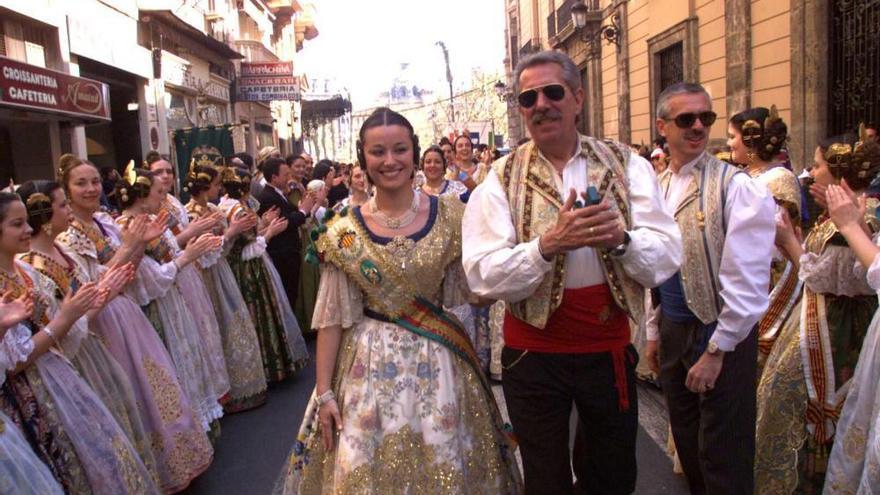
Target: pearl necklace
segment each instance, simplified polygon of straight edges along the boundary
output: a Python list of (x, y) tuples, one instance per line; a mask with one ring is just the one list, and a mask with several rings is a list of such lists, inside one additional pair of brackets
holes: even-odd
[(391, 230), (398, 230), (406, 227), (414, 221), (418, 213), (420, 202), (420, 193), (414, 190), (413, 200), (411, 206), (405, 213), (397, 217), (389, 217), (377, 207), (376, 201), (375, 197), (371, 198), (369, 203), (372, 219), (384, 227)]

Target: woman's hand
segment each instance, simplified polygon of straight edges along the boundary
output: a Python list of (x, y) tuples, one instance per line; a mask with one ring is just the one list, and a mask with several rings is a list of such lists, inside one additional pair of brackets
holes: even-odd
[(265, 223), (269, 223), (276, 218), (278, 218), (280, 214), (280, 210), (277, 206), (273, 206), (264, 212), (261, 218)]
[(210, 234), (203, 234), (188, 244), (181, 257), (186, 257), (186, 264), (195, 260), (209, 252), (220, 248), (222, 244), (222, 237)]
[(122, 229), (122, 242), (123, 246), (133, 250), (135, 246), (142, 242), (146, 234), (148, 220), (147, 220), (146, 216), (138, 215), (131, 219)]
[(287, 219), (281, 218), (276, 218), (268, 225), (264, 233), (264, 237), (267, 241), (287, 229), (288, 225)]
[(168, 212), (164, 210), (151, 220), (146, 215), (144, 218), (147, 223), (141, 240), (144, 244), (148, 244), (161, 236), (164, 232), (166, 230), (169, 216)]
[(99, 288), (107, 290), (107, 301), (111, 300), (117, 296), (134, 277), (135, 271), (134, 264), (130, 262), (122, 265), (118, 265), (104, 272), (99, 282)]
[(826, 195), (826, 190), (828, 186), (815, 182), (810, 185), (809, 191), (811, 195), (814, 199), (818, 205), (827, 210)]
[(233, 239), (242, 233), (254, 228), (258, 224), (258, 219), (255, 215), (248, 213), (249, 214), (242, 215), (235, 218), (231, 221), (226, 233), (226, 237), (229, 239)]
[[(826, 195), (827, 208), (831, 219), (837, 227), (841, 231), (854, 227), (860, 227), (863, 221), (866, 209), (866, 198), (864, 194), (857, 196), (847, 187), (838, 186), (832, 185), (827, 188)], [(845, 182), (841, 183), (845, 186)]]
[(342, 420), (338, 405), (335, 399), (330, 399), (319, 407), (319, 423), (321, 427), (322, 438), (326, 452), (330, 450), (334, 447), (334, 437), (337, 431), (341, 431), (342, 427)]
[(74, 294), (70, 290), (62, 302), (59, 311), (59, 315), (63, 317), (65, 324), (71, 325), (95, 306), (100, 306), (106, 297), (106, 290), (99, 288), (97, 282), (91, 282), (84, 285)]
[(33, 299), (30, 291), (27, 291), (18, 298), (13, 298), (12, 292), (7, 292), (0, 297), (0, 330), (5, 330), (27, 319), (32, 315), (34, 307)]

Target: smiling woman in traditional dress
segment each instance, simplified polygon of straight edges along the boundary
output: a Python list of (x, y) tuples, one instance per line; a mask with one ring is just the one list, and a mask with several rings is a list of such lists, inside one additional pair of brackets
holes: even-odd
[[(162, 284), (156, 284), (155, 264), (140, 262), (146, 243), (165, 232), (165, 223), (161, 218), (148, 223), (145, 215), (136, 219), (125, 230), (121, 230), (109, 215), (97, 212), (100, 206), (101, 178), (94, 164), (66, 155), (59, 172), (59, 181), (68, 195), (72, 213), (69, 228), (58, 236), (57, 241), (78, 264), (84, 267), (90, 281), (97, 281), (110, 267), (132, 261), (138, 265), (134, 279), (127, 285), (126, 294), (111, 300), (90, 326), (129, 376), (154, 456), (161, 489), (167, 493), (181, 490), (206, 469), (212, 460), (213, 452), (207, 436), (197, 421), (188, 396), (183, 392), (174, 364), (158, 334), (131, 295), (144, 295), (162, 288)], [(148, 300), (139, 301), (146, 305)]]
[(32, 228), (27, 223), (27, 209), (16, 194), (0, 193), (0, 293), (20, 297), (29, 292), (33, 294), (34, 311), (25, 324), (30, 330), (33, 349), (6, 379), (0, 394), (0, 409), (25, 431), (32, 446), (68, 493), (119, 494), (136, 494), (159, 493), (154, 481), (123, 431), (99, 398), (62, 354), (59, 345), (71, 331), (81, 331), (87, 325), (86, 312), (102, 307), (110, 290), (103, 282), (85, 284), (59, 304), (55, 300), (53, 283), (30, 266), (13, 258), (17, 255), (29, 251)]
[(367, 204), (331, 214), (313, 234), (315, 245), (311, 254), (324, 262), (313, 324), (318, 328), (316, 389), (288, 463), (276, 488), (277, 493), (517, 493), (521, 490), (520, 477), (495, 401), (471, 344), (458, 322), (441, 308), (461, 304), (461, 203), (457, 198), (428, 196), (411, 188), (419, 144), (410, 123), (399, 114), (382, 107), (365, 120), (359, 133), (358, 156), (377, 192)]

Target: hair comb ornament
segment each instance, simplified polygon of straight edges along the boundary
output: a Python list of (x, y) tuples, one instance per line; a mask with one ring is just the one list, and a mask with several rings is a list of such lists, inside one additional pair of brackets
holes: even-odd
[(51, 216), (53, 210), (52, 205), (52, 200), (46, 194), (37, 192), (29, 196), (26, 202), (27, 211), (29, 217), (39, 217), (45, 215)]
[(242, 183), (241, 179), (238, 175), (233, 167), (225, 167), (221, 169), (221, 182), (226, 183)]
[(834, 143), (829, 146), (824, 156), (830, 167), (837, 175), (842, 175), (845, 170), (856, 172), (859, 178), (865, 178), (876, 173), (876, 169), (880, 166), (880, 146), (868, 140), (864, 123), (859, 125), (859, 141), (852, 145), (844, 143)]

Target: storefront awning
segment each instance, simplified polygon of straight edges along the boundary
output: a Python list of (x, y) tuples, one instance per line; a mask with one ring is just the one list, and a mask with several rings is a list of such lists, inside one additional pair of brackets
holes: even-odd
[(0, 57), (0, 107), (5, 107), (54, 114), (85, 121), (110, 121), (109, 86), (102, 82), (70, 75), (65, 73), (31, 65), (4, 57)]
[(243, 55), (234, 50), (224, 43), (204, 33), (176, 16), (169, 10), (147, 10), (141, 9), (141, 20), (147, 22), (149, 17), (155, 18), (172, 28), (180, 32), (198, 45), (204, 46), (223, 58), (228, 60), (235, 59), (244, 59)]
[(336, 119), (347, 113), (351, 112), (352, 108), (351, 101), (340, 95), (336, 95), (329, 98), (315, 99), (302, 99), (302, 119), (309, 121), (323, 121)]

